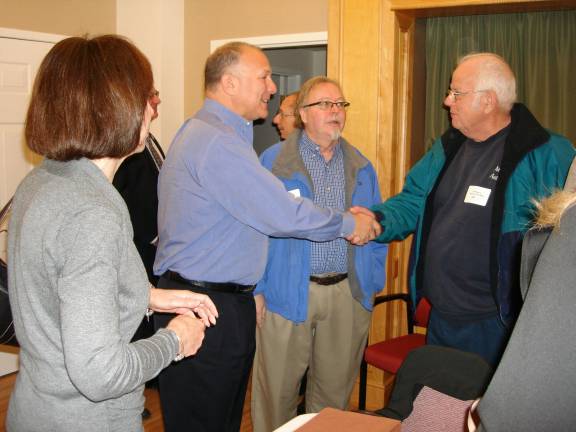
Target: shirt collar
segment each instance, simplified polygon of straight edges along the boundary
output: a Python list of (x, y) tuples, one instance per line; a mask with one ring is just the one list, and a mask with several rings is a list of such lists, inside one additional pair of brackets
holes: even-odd
[(253, 144), (253, 122), (247, 120), (230, 110), (220, 103), (213, 99), (206, 98), (204, 102), (204, 109), (216, 115), (226, 124), (232, 127), (242, 139), (251, 145)]
[[(303, 131), (300, 138), (300, 145), (302, 150), (307, 152), (311, 152), (316, 154), (324, 160), (324, 159), (320, 152), (320, 147), (313, 141), (310, 138), (304, 130)], [(333, 160), (339, 159), (342, 154), (342, 150), (340, 138), (334, 149), (334, 153), (332, 159), (328, 163)]]

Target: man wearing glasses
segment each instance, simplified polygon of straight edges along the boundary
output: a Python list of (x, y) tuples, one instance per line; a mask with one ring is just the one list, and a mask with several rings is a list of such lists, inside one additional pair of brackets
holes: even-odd
[[(305, 402), (307, 412), (317, 412), (326, 406), (346, 409), (361, 360), (371, 316), (373, 296), (384, 287), (387, 245), (372, 243), (354, 248), (341, 239), (325, 242), (319, 242), (289, 238), (272, 238), (270, 242), (267, 267), (262, 280), (257, 286), (256, 292), (264, 295), (268, 315), (257, 330), (257, 347), (252, 380), (252, 417), (255, 432), (270, 432), (296, 415), (300, 382), (308, 368)], [(302, 86), (296, 104), (296, 124), (299, 129), (283, 141), (266, 150), (261, 157), (262, 164), (279, 178), (291, 194), (312, 199), (316, 205), (344, 211), (352, 206), (369, 207), (381, 201), (375, 170), (371, 163), (341, 136), (346, 120), (346, 109), (350, 104), (345, 100), (338, 83), (325, 77), (314, 77)]]
[(291, 133), (296, 129), (296, 103), (298, 96), (298, 91), (287, 95), (282, 99), (278, 111), (274, 117), (272, 122), (276, 127), (282, 140), (286, 140)]
[(499, 56), (488, 52), (464, 56), (453, 73), (450, 88), (444, 102), (450, 113), (452, 125), (421, 160), (409, 172), (402, 192), (373, 208), (382, 225), (383, 233), (377, 240), (384, 242), (402, 239), (414, 233), (410, 273), (410, 290), (415, 301), (423, 297), (429, 298), (432, 308), (427, 334), (427, 343), (451, 347), (479, 354), (493, 365), (497, 365), (521, 305), (518, 280), (521, 242), (524, 234), (531, 225), (534, 207), (533, 200), (540, 199), (563, 186), (574, 154), (572, 144), (565, 138), (545, 130), (524, 105), (516, 103), (516, 83), (514, 75), (508, 64)]

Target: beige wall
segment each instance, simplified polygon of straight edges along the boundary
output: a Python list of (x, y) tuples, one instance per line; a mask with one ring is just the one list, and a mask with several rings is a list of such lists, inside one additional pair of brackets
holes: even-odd
[(185, 5), (185, 98), (185, 116), (191, 115), (201, 106), (202, 100), (203, 68), (205, 60), (209, 53), (211, 40), (238, 38), (284, 34), (327, 31), (328, 7), (328, 0), (293, 0), (289, 1), (279, 0), (186, 0)]
[[(170, 42), (171, 48), (155, 49), (163, 44), (155, 40), (149, 44), (131, 34), (129, 36), (135, 39), (139, 47), (151, 57), (158, 78), (164, 76), (158, 68), (179, 69), (184, 78), (183, 93), (184, 108), (175, 109), (169, 117), (180, 125), (182, 117), (190, 117), (201, 105), (203, 97), (202, 87), (204, 62), (209, 53), (211, 40), (327, 31), (328, 11), (328, 0), (293, 0), (289, 2), (282, 0), (184, 0), (183, 24), (184, 28), (183, 71), (174, 60), (167, 58), (166, 53), (177, 54), (180, 50), (177, 44)], [(133, 14), (117, 14), (117, 0), (0, 0), (0, 27), (64, 35), (115, 33), (118, 28), (129, 34), (122, 22), (135, 19)], [(168, 146), (171, 136), (175, 131), (175, 126), (162, 129), (164, 147)], [(118, 10), (123, 11), (123, 3), (138, 3), (120, 0)], [(169, 114), (167, 98), (162, 112)], [(150, 50), (161, 53), (155, 57)], [(163, 95), (169, 96), (163, 87)], [(160, 24), (170, 27), (169, 22)], [(178, 101), (173, 94), (171, 100)]]
[(116, 32), (116, 0), (0, 0), (0, 27), (12, 28), (24, 30), (65, 35), (80, 35), (86, 33), (94, 34), (111, 33)]
[(151, 130), (162, 146), (166, 150), (184, 119), (184, 5), (187, 0), (117, 0), (117, 32), (130, 38), (146, 55), (151, 62), (154, 74), (155, 86), (160, 92), (161, 104), (159, 108), (159, 117), (151, 124)]

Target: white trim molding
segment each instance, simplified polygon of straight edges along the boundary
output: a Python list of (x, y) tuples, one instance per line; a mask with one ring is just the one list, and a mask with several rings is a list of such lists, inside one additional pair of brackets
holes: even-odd
[(35, 41), (42, 42), (56, 43), (68, 37), (69, 36), (62, 35), (45, 33), (0, 27), (0, 37), (14, 39)]
[(328, 38), (327, 32), (322, 32), (300, 33), (290, 34), (263, 36), (239, 38), (230, 39), (212, 40), (210, 42), (210, 52), (212, 52), (219, 47), (229, 42), (235, 41), (246, 42), (264, 49), (269, 48), (277, 48), (302, 46), (325, 45), (327, 44)]

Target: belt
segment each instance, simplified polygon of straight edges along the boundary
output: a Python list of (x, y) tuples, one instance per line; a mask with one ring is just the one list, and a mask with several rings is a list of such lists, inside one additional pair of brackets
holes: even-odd
[(254, 291), (256, 285), (244, 285), (233, 283), (221, 283), (192, 280), (187, 279), (183, 277), (178, 273), (169, 270), (162, 275), (164, 277), (170, 280), (194, 287), (203, 289), (207, 291), (211, 291), (229, 293), (250, 293)]
[(344, 280), (348, 277), (348, 273), (338, 273), (340, 274), (336, 274), (324, 277), (311, 275), (310, 277), (310, 281), (314, 282), (320, 285), (333, 285), (338, 283)]

